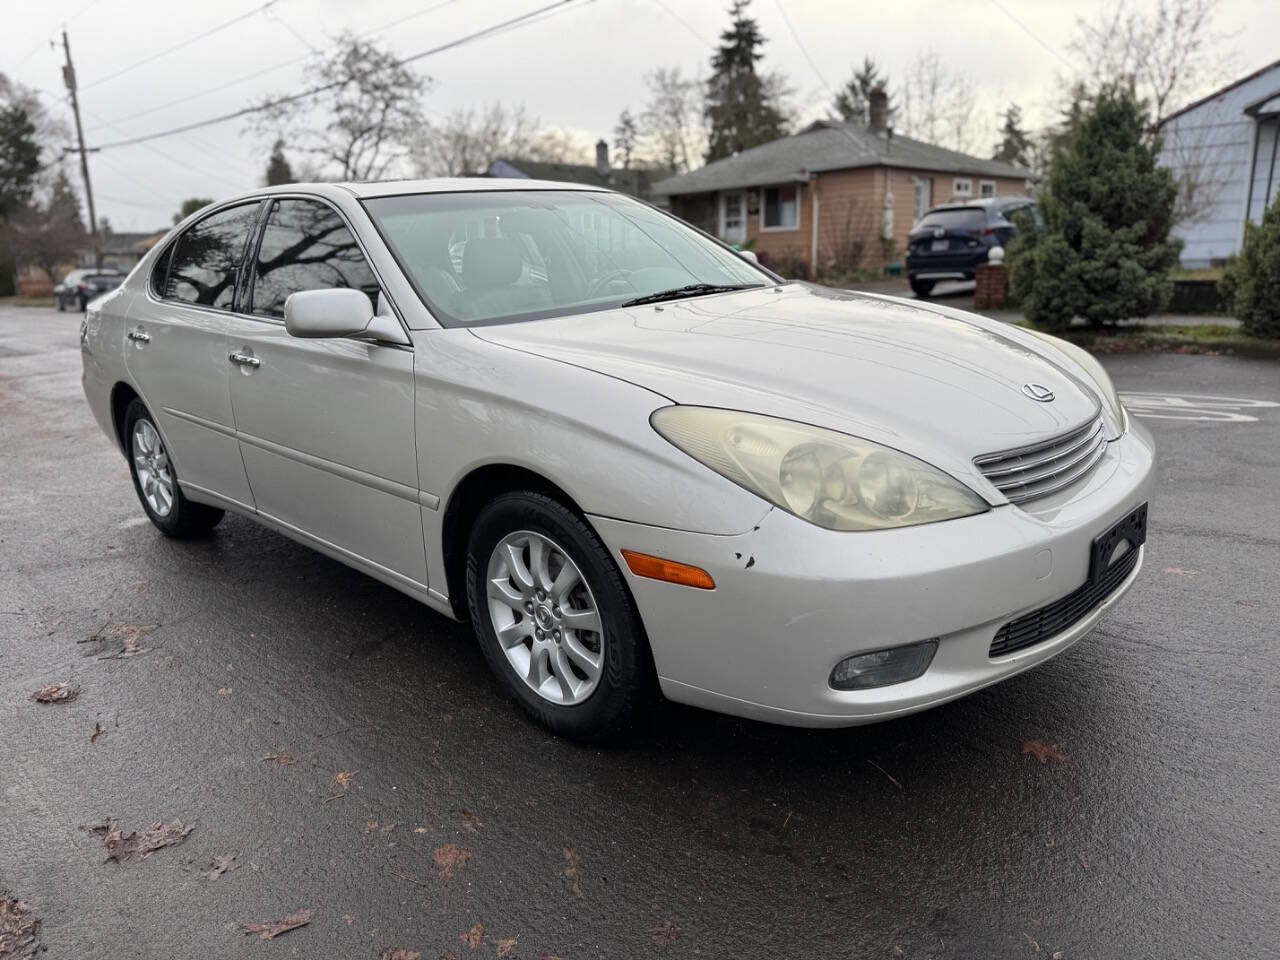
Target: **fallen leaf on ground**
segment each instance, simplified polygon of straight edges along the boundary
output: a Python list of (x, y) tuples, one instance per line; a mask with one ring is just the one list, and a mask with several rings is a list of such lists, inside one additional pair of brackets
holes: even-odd
[(345, 914), (341, 917), (347, 924), (349, 926), (353, 925), (355, 921), (354, 915), (350, 914)]
[(142, 638), (156, 629), (156, 625), (144, 626), (126, 623), (108, 626), (88, 638), (91, 641), (122, 640), (121, 649), (111, 654), (103, 655), (98, 659), (123, 659), (147, 652), (147, 648), (141, 647), (140, 642)]
[(1165, 567), (1163, 573), (1189, 578), (1193, 578), (1198, 575), (1201, 571), (1193, 569), (1174, 567)]
[(539, 960), (562, 960), (564, 959), (556, 955), (544, 954), (540, 956)]
[(684, 931), (673, 918), (668, 917), (655, 921), (650, 927), (649, 932), (652, 943), (660, 950), (665, 949), (682, 937)]
[(484, 936), (484, 926), (480, 923), (476, 923), (467, 931), (460, 936), (460, 941), (470, 949), (475, 949), (483, 942)]
[(160, 821), (154, 822), (140, 834), (135, 831), (125, 833), (111, 819), (102, 823), (91, 826), (91, 831), (104, 833), (103, 844), (108, 852), (107, 861), (114, 860), (118, 862), (135, 857), (147, 857), (157, 850), (182, 843), (193, 830), (195, 825), (185, 826), (180, 819), (167, 824)]
[(91, 744), (95, 744), (100, 737), (104, 736), (107, 732), (107, 730), (101, 726), (99, 722), (95, 721), (94, 730), (89, 739)]
[(0, 898), (0, 956), (17, 955), (19, 951), (35, 945), (41, 923), (34, 915), (26, 902), (13, 898)]
[(262, 756), (262, 761), (271, 761), (273, 768), (296, 764), (298, 761), (292, 756), (282, 751), (279, 751)]
[(1024, 741), (1022, 747), (1023, 754), (1029, 754), (1037, 758), (1042, 765), (1051, 760), (1061, 762), (1065, 760), (1065, 755), (1057, 744), (1048, 744), (1038, 739)]
[(470, 832), (477, 832), (483, 825), (481, 819), (474, 813), (465, 809), (461, 811), (463, 821), (464, 829)]
[(429, 828), (423, 826), (415, 827), (413, 832), (416, 834), (426, 834), (429, 832)]
[(1034, 948), (1034, 952), (1039, 953), (1041, 950), (1041, 946), (1038, 941), (1030, 935), (1024, 932), (1024, 936), (1030, 945)]
[(229, 687), (225, 687), (218, 690), (218, 694), (221, 696), (231, 696), (233, 692), (233, 688)]
[(518, 944), (519, 937), (514, 937), (510, 938), (501, 938), (496, 941), (496, 951), (498, 957), (507, 957), (514, 953), (515, 949)]
[(32, 693), (30, 699), (43, 703), (62, 703), (71, 702), (78, 698), (79, 687), (66, 682), (58, 682), (47, 685)]
[(442, 879), (450, 879), (455, 871), (462, 868), (471, 858), (471, 852), (467, 849), (456, 844), (451, 843), (436, 849), (433, 855), (435, 863), (440, 871)]
[(571, 891), (578, 897), (582, 897), (583, 893), (580, 882), (580, 856), (571, 848), (565, 847), (563, 851), (565, 862), (563, 874), (570, 886)]
[(389, 948), (382, 951), (379, 955), (379, 960), (420, 960), (422, 954), (418, 951), (412, 951), (401, 948)]
[(245, 934), (258, 934), (261, 940), (270, 940), (290, 931), (309, 924), (314, 914), (314, 910), (302, 909), (279, 920), (269, 921), (250, 925), (246, 925), (241, 928)]
[(345, 771), (341, 771), (334, 776), (334, 783), (345, 791), (352, 783), (356, 774), (355, 772)]
[(211, 862), (211, 868), (201, 874), (205, 879), (212, 880), (216, 879), (225, 873), (235, 868), (234, 863), (237, 856), (234, 852), (233, 853), (214, 858)]

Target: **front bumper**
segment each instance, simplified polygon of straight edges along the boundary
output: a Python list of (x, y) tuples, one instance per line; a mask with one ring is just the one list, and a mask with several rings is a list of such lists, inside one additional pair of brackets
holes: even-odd
[[(1059, 653), (1084, 635), (1136, 580), (1142, 562), (1106, 600), (1066, 630), (1038, 644), (995, 659), (989, 656), (990, 643), (1001, 624), (1071, 593), (1087, 580), (1091, 542), (1135, 507), (1151, 498), (1154, 454), (1149, 433), (1135, 424), (1109, 448), (1093, 473), (1074, 487), (1024, 508), (1006, 505), (966, 519), (887, 531), (848, 533), (826, 531), (775, 508), (752, 531), (738, 536), (708, 536), (592, 516), (597, 531), (612, 550), (631, 549), (703, 567), (717, 584), (709, 592), (636, 577), (620, 562), (645, 623), (662, 689), (667, 698), (727, 713), (798, 726), (846, 726), (926, 709), (1004, 679)], [(838, 691), (827, 684), (833, 665), (851, 654), (909, 644), (938, 637), (938, 651), (926, 672), (914, 680), (869, 690)]]

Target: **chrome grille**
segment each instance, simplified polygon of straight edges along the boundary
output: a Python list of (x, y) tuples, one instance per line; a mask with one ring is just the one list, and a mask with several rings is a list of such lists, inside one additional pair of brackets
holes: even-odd
[(975, 466), (1013, 503), (1023, 503), (1049, 494), (1065, 487), (1086, 476), (1103, 456), (1106, 446), (1103, 419), (1099, 417), (1056, 438), (1012, 450), (980, 456), (974, 459)]

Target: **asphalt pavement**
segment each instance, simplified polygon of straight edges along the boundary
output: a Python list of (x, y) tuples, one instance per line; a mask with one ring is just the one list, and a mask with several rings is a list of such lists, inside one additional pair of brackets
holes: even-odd
[[(772, 727), (668, 704), (626, 743), (588, 749), (547, 736), (501, 696), (468, 632), (388, 588), (241, 518), (228, 517), (209, 540), (170, 542), (145, 522), (120, 455), (94, 425), (80, 393), (76, 314), (0, 306), (0, 900), (21, 899), (47, 958), (293, 957), (730, 958), (1263, 958), (1280, 956), (1280, 405), (1280, 368), (1276, 362), (1186, 355), (1108, 356), (1105, 362), (1159, 441), (1160, 486), (1151, 507), (1147, 563), (1135, 588), (1091, 635), (1046, 665), (937, 710), (875, 726), (818, 732)], [(38, 704), (31, 693), (57, 681), (79, 686), (74, 702)], [(286, 917), (305, 925), (265, 940)]]

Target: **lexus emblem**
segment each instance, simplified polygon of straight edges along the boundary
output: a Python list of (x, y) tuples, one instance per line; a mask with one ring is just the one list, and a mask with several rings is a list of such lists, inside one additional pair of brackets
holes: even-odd
[(1024, 383), (1021, 388), (1021, 392), (1029, 398), (1039, 402), (1049, 402), (1054, 400), (1055, 396), (1054, 392), (1046, 386), (1036, 383)]

